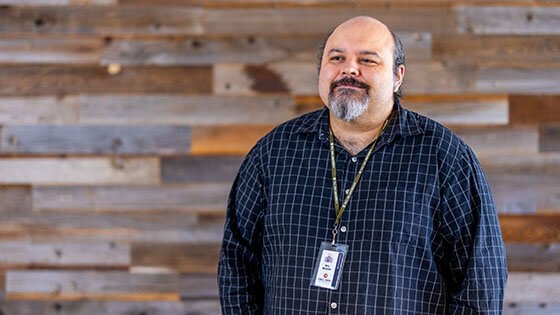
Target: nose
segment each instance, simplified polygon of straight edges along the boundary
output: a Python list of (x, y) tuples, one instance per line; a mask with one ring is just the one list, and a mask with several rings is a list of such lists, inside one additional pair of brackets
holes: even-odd
[(355, 76), (359, 76), (360, 73), (358, 68), (354, 63), (350, 62), (346, 64), (343, 69), (342, 72), (343, 75)]

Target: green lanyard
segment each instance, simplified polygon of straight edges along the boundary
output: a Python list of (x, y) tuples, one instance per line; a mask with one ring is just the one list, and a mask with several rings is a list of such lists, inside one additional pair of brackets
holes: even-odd
[(349, 191), (346, 196), (341, 206), (339, 204), (336, 166), (335, 159), (334, 139), (332, 130), (329, 128), (330, 151), (332, 174), (332, 182), (333, 190), (334, 202), (336, 217), (334, 225), (332, 232), (333, 237), (332, 244), (335, 244), (336, 236), (338, 229), (338, 225), (340, 221), (342, 215), (345, 210), (354, 191), (359, 181), (367, 163), (372, 153), (376, 143), (379, 138), (384, 131), (388, 123), (390, 117), (385, 120), (385, 121), (380, 133), (378, 137), (375, 138), (368, 151), (364, 160), (361, 165), (357, 175), (355, 177)]

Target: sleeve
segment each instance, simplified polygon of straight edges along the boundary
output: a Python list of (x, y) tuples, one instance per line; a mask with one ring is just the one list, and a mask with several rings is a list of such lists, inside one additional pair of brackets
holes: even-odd
[(264, 187), (262, 178), (255, 154), (250, 153), (242, 164), (233, 184), (228, 200), (224, 233), (218, 267), (218, 283), (222, 314), (262, 314), (262, 309), (264, 296), (263, 291), (261, 266), (262, 236), (262, 225), (265, 202)]
[(458, 315), (475, 314), (502, 314), (504, 291), (507, 278), (507, 266), (503, 241), (496, 209), (488, 184), (480, 165), (473, 152), (467, 148), (444, 185), (442, 205), (442, 236), (446, 244), (446, 250), (444, 264), (441, 269), (446, 280), (448, 295), (451, 305), (450, 314)]

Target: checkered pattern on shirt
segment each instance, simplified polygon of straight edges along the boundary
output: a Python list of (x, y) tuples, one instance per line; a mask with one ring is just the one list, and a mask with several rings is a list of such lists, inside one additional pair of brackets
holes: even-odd
[[(219, 263), (218, 278), (223, 314), (501, 314), (503, 295), (507, 274), (504, 248), (495, 207), (482, 169), (470, 148), (449, 130), (429, 119), (404, 109), (396, 102), (394, 117), (381, 137), (341, 220), (347, 232), (339, 232), (337, 241), (350, 246), (340, 286), (336, 291), (311, 286), (312, 272), (321, 242), (330, 240), (335, 214), (333, 202), (328, 134), (328, 109), (324, 108), (282, 124), (259, 141), (246, 157), (234, 182), (228, 203), (227, 217)], [(340, 199), (342, 200), (367, 152), (363, 150), (354, 159), (337, 143), (336, 154)]]

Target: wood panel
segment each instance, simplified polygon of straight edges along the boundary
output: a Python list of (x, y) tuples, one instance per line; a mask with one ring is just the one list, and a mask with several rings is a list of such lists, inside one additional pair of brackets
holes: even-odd
[(560, 215), (500, 215), (500, 222), (504, 242), (509, 243), (538, 243), (542, 244), (555, 243), (560, 243)]
[(551, 124), (560, 123), (560, 95), (514, 95), (509, 95), (510, 111), (510, 124)]
[(539, 134), (539, 148), (541, 152), (560, 152), (560, 125), (545, 125), (540, 127)]
[(457, 30), (461, 33), (488, 34), (522, 34), (541, 35), (560, 34), (560, 7), (553, 6), (547, 7), (525, 6), (459, 6), (457, 9)]
[(282, 122), (295, 116), (292, 98), (288, 95), (254, 96), (249, 97), (239, 96), (193, 95), (171, 95), (167, 94), (157, 95), (86, 95), (80, 97), (80, 122), (87, 124), (121, 124), (125, 125), (134, 124), (151, 125), (155, 124), (166, 125), (186, 125), (193, 126), (204, 125), (255, 124), (269, 123), (273, 124)]
[(164, 183), (183, 182), (226, 182), (231, 183), (236, 175), (243, 158), (236, 156), (195, 156), (193, 157), (166, 157), (162, 158), (162, 180)]
[(226, 184), (153, 185), (147, 186), (103, 186), (99, 187), (85, 186), (70, 187), (52, 186), (34, 186), (32, 194), (33, 198), (33, 212), (61, 211), (68, 212), (123, 212), (142, 211), (156, 214), (165, 211), (175, 211), (211, 213), (224, 213), (227, 197), (231, 184)]
[(556, 273), (509, 273), (504, 299), (504, 303), (511, 303), (509, 302), (521, 303), (525, 302), (530, 303), (545, 303), (549, 302), (558, 303), (558, 296), (560, 296), (560, 287), (556, 284), (560, 283), (560, 275)]
[[(177, 302), (173, 301), (73, 301), (45, 302), (46, 306), (45, 315), (90, 315), (95, 314), (114, 315), (135, 314), (158, 315), (213, 315), (221, 313), (220, 306), (218, 299), (193, 300)], [(14, 313), (8, 314), (19, 315), (30, 314), (28, 313)], [(33, 313), (33, 315), (38, 315), (42, 313)]]
[(155, 184), (159, 183), (160, 166), (158, 158), (111, 158), (89, 157), (87, 158), (8, 158), (0, 159), (0, 184), (95, 184), (99, 185), (106, 184)]
[(260, 125), (256, 126), (242, 125), (231, 125), (229, 126), (207, 127), (199, 127), (193, 129), (192, 149), (192, 155), (245, 155), (255, 145), (258, 140), (275, 127), (271, 125)]
[(99, 62), (104, 41), (98, 38), (35, 38), (32, 37), (28, 38), (0, 39), (0, 62), (9, 64), (12, 63), (41, 63), (79, 64), (97, 64)]
[(560, 313), (560, 305), (556, 301), (552, 301), (547, 303), (526, 303), (510, 302), (504, 304), (503, 315), (532, 315), (536, 314), (543, 315), (555, 315)]
[(193, 244), (153, 244), (145, 243), (143, 244), (133, 244), (131, 256), (131, 271), (134, 272), (140, 270), (153, 270), (170, 271), (180, 273), (216, 274), (220, 247), (219, 243), (201, 244), (191, 245)]
[(557, 94), (560, 83), (560, 73), (557, 69), (548, 67), (512, 68), (494, 67), (480, 68), (476, 78), (476, 91), (484, 93), (501, 93), (546, 94)]
[(84, 65), (5, 65), (0, 68), (0, 96), (17, 96), (62, 95), (80, 93), (209, 93), (211, 89), (211, 67), (153, 67), (135, 66), (123, 67), (118, 74), (111, 75), (105, 67)]
[(515, 272), (560, 272), (560, 243), (554, 243), (550, 244), (506, 244), (506, 249), (508, 265), (508, 270)]
[(78, 97), (66, 96), (42, 96), (40, 97), (0, 97), (0, 124), (71, 124), (78, 122), (79, 110)]
[(218, 290), (216, 278), (216, 275), (183, 275), (179, 284), (180, 295), (182, 300), (197, 299), (213, 299), (218, 297)]
[(27, 214), (31, 213), (32, 203), (31, 194), (31, 190), (29, 186), (0, 186), (0, 213), (14, 213)]
[(5, 301), (3, 298), (0, 302), (0, 311), (2, 314), (19, 315), (45, 315), (45, 304), (40, 301), (24, 301), (26, 302), (18, 301)]
[(0, 129), (0, 153), (17, 154), (100, 154), (171, 155), (190, 153), (191, 131), (189, 127), (167, 126), (78, 126), (72, 125), (54, 126), (7, 125)]
[(130, 264), (130, 246), (127, 244), (111, 242), (84, 242), (80, 243), (68, 242), (0, 242), (0, 267), (5, 269), (16, 268), (79, 268), (90, 267), (101, 268), (127, 268)]
[(507, 154), (535, 154), (539, 152), (539, 130), (534, 127), (527, 126), (525, 127), (452, 127), (452, 130), (458, 134), (474, 151), (478, 155), (495, 155), (497, 156)]
[(468, 64), (452, 63), (427, 62), (423, 63), (408, 63), (403, 86), (404, 94), (452, 94), (473, 92), (474, 88), (475, 70), (474, 66)]
[(53, 5), (57, 6), (62, 5), (112, 5), (117, 4), (120, 0), (0, 0), (0, 5), (23, 5), (30, 6), (34, 5), (36, 6)]

